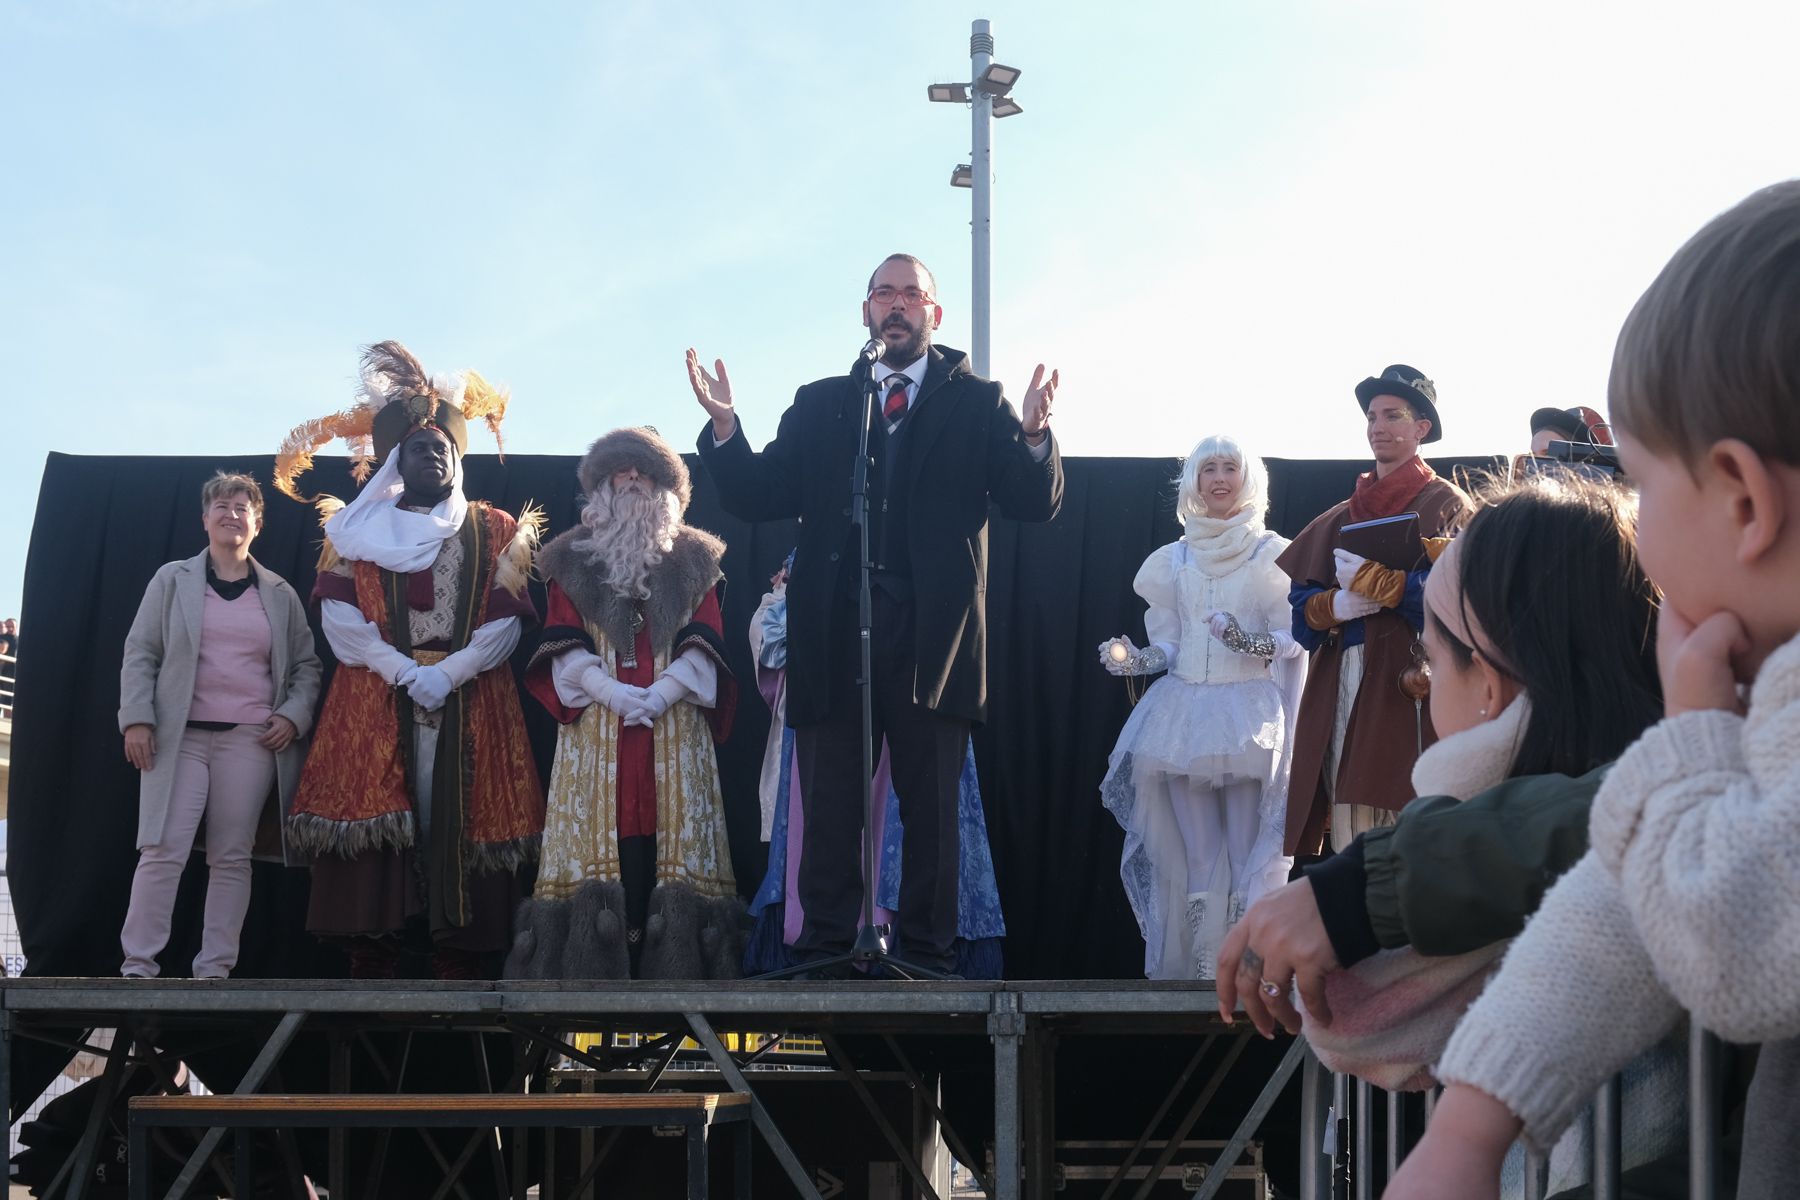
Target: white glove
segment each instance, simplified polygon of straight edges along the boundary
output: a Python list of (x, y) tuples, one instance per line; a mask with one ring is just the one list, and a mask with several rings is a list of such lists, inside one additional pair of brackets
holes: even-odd
[(626, 716), (630, 709), (641, 701), (645, 689), (636, 686), (622, 683), (597, 665), (592, 665), (582, 674), (582, 686), (594, 700), (621, 717)]
[(395, 688), (407, 686), (419, 667), (416, 661), (385, 643), (377, 643), (378, 648), (371, 646), (367, 667)]
[(1340, 548), (1333, 551), (1334, 560), (1336, 565), (1336, 581), (1342, 590), (1349, 591), (1352, 587), (1355, 576), (1367, 559)]
[(1332, 605), (1332, 613), (1340, 623), (1363, 618), (1380, 611), (1383, 607), (1377, 602), (1349, 589), (1340, 589), (1334, 595)]
[(433, 711), (441, 708), (454, 687), (449, 675), (441, 667), (434, 665), (420, 665), (412, 674), (406, 686), (414, 704), (427, 711)]
[(673, 704), (688, 697), (691, 693), (687, 686), (675, 678), (665, 675), (652, 683), (643, 693), (642, 699), (624, 715), (624, 724), (649, 727)]
[(1212, 614), (1208, 621), (1208, 627), (1213, 637), (1222, 639), (1233, 620), (1233, 614), (1223, 611), (1219, 611)]

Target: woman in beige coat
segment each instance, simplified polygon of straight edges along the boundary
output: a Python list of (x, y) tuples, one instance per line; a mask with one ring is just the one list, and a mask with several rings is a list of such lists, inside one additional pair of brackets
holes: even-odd
[(251, 861), (259, 827), (275, 820), (267, 810), (277, 799), (284, 810), (298, 780), (320, 685), (321, 668), (301, 600), (288, 583), (249, 556), (249, 546), (261, 526), (264, 499), (249, 476), (218, 473), (202, 489), (202, 517), (210, 545), (199, 555), (160, 567), (147, 590), (124, 646), (119, 717), (126, 758), (140, 770), (139, 859), (121, 938), (125, 976), (155, 977), (158, 955), (167, 944), (175, 893), (203, 818), (209, 875), (201, 950), (193, 965), (194, 978), (225, 978), (236, 964), (241, 928), (251, 895)]

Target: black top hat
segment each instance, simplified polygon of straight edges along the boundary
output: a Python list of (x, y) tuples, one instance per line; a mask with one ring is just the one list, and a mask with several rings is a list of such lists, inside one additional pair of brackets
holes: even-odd
[(1421, 441), (1428, 443), (1438, 441), (1442, 435), (1442, 425), (1435, 403), (1435, 385), (1418, 370), (1403, 364), (1395, 364), (1386, 368), (1379, 377), (1367, 378), (1356, 386), (1355, 393), (1365, 415), (1374, 397), (1385, 395), (1391, 395), (1407, 401), (1412, 407), (1416, 416), (1431, 421), (1431, 429)]

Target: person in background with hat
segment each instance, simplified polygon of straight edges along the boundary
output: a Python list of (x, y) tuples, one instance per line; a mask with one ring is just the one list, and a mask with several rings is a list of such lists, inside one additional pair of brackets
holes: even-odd
[(526, 674), (527, 687), (561, 725), (552, 769), (544, 845), (534, 898), (521, 906), (506, 977), (566, 979), (718, 979), (738, 976), (744, 917), (731, 862), (714, 745), (729, 735), (737, 690), (724, 652), (720, 600), (724, 543), (682, 522), (692, 489), (684, 462), (654, 429), (618, 429), (594, 441), (577, 470), (585, 500), (578, 525), (547, 543), (538, 559), (547, 587), (547, 622)]
[(1613, 442), (1609, 426), (1598, 412), (1586, 405), (1566, 409), (1542, 408), (1533, 411), (1530, 420), (1531, 439), (1530, 454), (1534, 457), (1547, 457), (1550, 452), (1550, 444), (1554, 441), (1565, 441), (1579, 445), (1612, 446)]
[(537, 619), (525, 589), (541, 517), (529, 508), (520, 520), (462, 493), (467, 418), (484, 414), (496, 432), (507, 401), (474, 372), (432, 378), (398, 342), (386, 341), (365, 349), (359, 403), (346, 413), (296, 428), (277, 458), (276, 485), (294, 497), (293, 478), (332, 435), (372, 441), (372, 454), (358, 453), (359, 468), (381, 463), (353, 502), (320, 501), (326, 537), (313, 594), (327, 640), (338, 660), (286, 829), (290, 843), (313, 860), (308, 928), (321, 936), (347, 939), (353, 978), (395, 978), (408, 923), (428, 934), (432, 973), (440, 979), (477, 978), (490, 973), (485, 960), (509, 942), (515, 868), (535, 858), (543, 826), (543, 797), (508, 662), (525, 622)]
[(1418, 754), (1436, 739), (1426, 710), (1400, 689), (1401, 675), (1419, 659), (1414, 649), (1422, 624), (1422, 592), (1428, 569), (1405, 571), (1365, 560), (1341, 548), (1340, 529), (1347, 524), (1416, 512), (1421, 538), (1444, 536), (1469, 505), (1465, 495), (1422, 460), (1418, 448), (1442, 437), (1433, 383), (1413, 367), (1397, 364), (1357, 385), (1354, 393), (1366, 416), (1367, 440), (1375, 459), (1374, 468), (1358, 477), (1351, 497), (1315, 518), (1276, 561), (1291, 580), (1292, 633), (1311, 656), (1297, 720), (1284, 851), (1300, 855), (1320, 854), (1329, 826), (1333, 850), (1341, 850), (1366, 829), (1392, 823), (1394, 814), (1414, 796), (1409, 776)]

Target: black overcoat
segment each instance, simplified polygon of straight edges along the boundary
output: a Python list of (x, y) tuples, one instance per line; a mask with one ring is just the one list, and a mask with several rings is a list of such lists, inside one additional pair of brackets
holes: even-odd
[[(1053, 434), (1047, 459), (1036, 462), (1000, 384), (974, 375), (961, 351), (935, 347), (907, 423), (909, 444), (893, 487), (907, 489), (907, 542), (915, 610), (914, 698), (934, 711), (979, 722), (985, 718), (987, 525), (991, 500), (1009, 519), (1047, 521), (1060, 509), (1064, 478)], [(802, 386), (780, 421), (776, 437), (760, 453), (752, 451), (740, 424), (730, 439), (715, 448), (710, 423), (700, 433), (698, 451), (727, 511), (748, 522), (798, 518), (798, 543), (787, 589), (788, 614), (787, 707), (789, 725), (820, 723), (828, 716), (832, 653), (851, 653), (850, 645), (831, 645), (832, 606), (854, 578), (855, 556), (851, 534), (851, 481), (863, 401), (858, 380), (838, 375)]]

